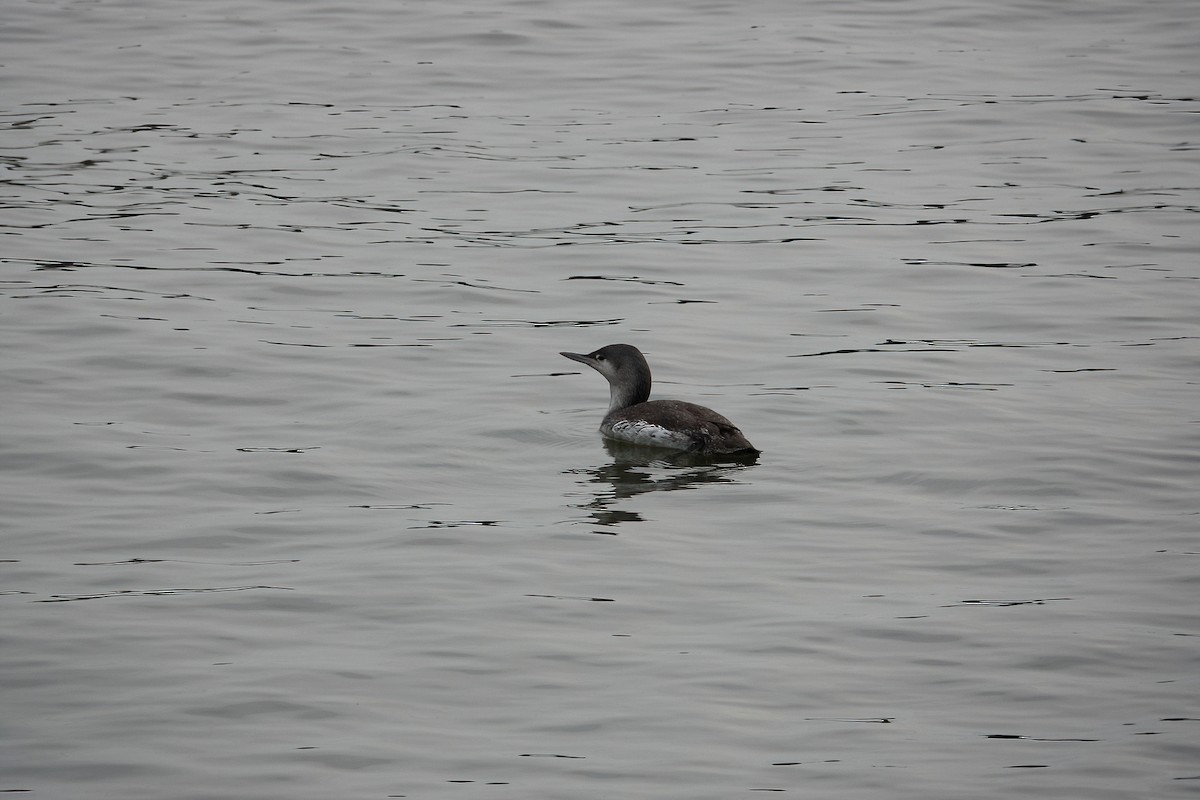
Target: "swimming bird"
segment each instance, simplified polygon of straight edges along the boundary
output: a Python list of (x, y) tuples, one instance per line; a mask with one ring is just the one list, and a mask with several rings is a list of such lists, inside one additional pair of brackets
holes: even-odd
[(630, 443), (708, 454), (754, 453), (759, 452), (746, 438), (740, 429), (724, 416), (704, 406), (677, 400), (649, 400), (652, 382), (650, 368), (643, 354), (634, 346), (627, 344), (610, 344), (588, 354), (561, 352), (562, 356), (592, 367), (607, 379), (610, 387), (610, 406), (600, 425), (600, 432), (609, 438)]

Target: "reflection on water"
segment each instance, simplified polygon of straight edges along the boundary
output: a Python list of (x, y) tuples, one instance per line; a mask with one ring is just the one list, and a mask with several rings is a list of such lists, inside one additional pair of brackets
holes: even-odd
[(697, 488), (704, 484), (733, 483), (738, 474), (757, 464), (760, 453), (754, 452), (718, 455), (668, 451), (604, 439), (603, 444), (612, 461), (599, 466), (569, 470), (569, 474), (583, 475), (593, 494), (592, 499), (576, 507), (587, 509), (595, 524), (611, 528), (624, 523), (644, 521), (639, 513), (618, 507), (621, 502), (644, 493)]

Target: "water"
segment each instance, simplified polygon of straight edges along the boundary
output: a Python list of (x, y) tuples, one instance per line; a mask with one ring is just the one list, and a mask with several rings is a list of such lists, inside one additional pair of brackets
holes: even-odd
[[(770, 792), (829, 798), (1184, 798), (1200, 788), (1197, 638), (1198, 314), (1195, 3), (729, 3), (670, 8), (613, 1), (587, 4), (15, 3), (5, 13), (3, 335), (3, 721), (0, 790), (50, 798), (606, 797), (727, 798)], [(755, 464), (689, 463), (607, 449), (594, 431), (608, 399), (603, 379), (556, 355), (622, 341), (642, 347), (656, 373), (656, 394), (700, 401), (733, 418), (764, 453)]]

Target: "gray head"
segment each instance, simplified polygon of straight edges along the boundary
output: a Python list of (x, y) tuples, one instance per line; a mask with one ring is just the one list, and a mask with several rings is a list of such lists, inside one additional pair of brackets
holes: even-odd
[(646, 401), (650, 395), (651, 385), (651, 375), (649, 367), (643, 355), (636, 347), (626, 344), (611, 344), (585, 355), (571, 352), (560, 352), (563, 356), (592, 367), (608, 380), (610, 387), (610, 412), (615, 410)]

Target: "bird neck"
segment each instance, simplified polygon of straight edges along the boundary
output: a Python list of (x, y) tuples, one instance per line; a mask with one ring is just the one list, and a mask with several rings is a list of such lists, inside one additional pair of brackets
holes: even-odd
[(649, 398), (651, 386), (650, 375), (638, 375), (633, 381), (620, 383), (610, 382), (610, 405), (608, 411), (610, 413), (644, 402)]

